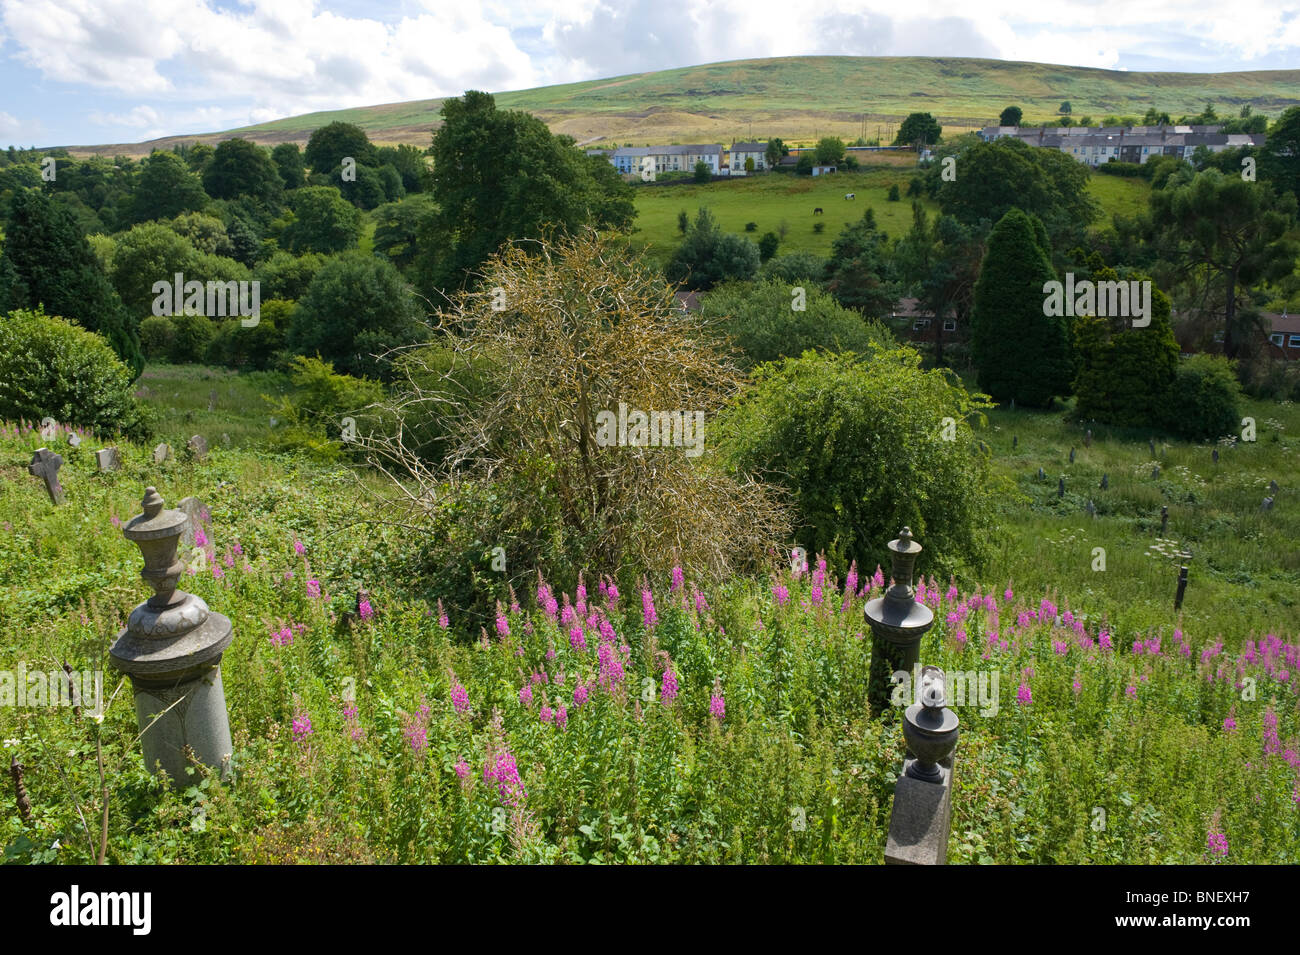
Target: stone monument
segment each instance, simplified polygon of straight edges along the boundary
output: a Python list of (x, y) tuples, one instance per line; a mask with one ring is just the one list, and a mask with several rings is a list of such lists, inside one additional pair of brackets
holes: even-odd
[(28, 469), (30, 474), (42, 478), (49, 496), (53, 504), (57, 505), (64, 502), (64, 491), (58, 479), (58, 472), (63, 462), (62, 456), (45, 448), (41, 448), (33, 453), (33, 457)]
[(892, 585), (883, 596), (869, 601), (864, 610), (864, 616), (872, 632), (872, 650), (869, 677), (868, 698), (872, 712), (878, 715), (889, 710), (893, 675), (900, 671), (911, 673), (918, 660), (920, 639), (933, 625), (933, 612), (922, 603), (916, 602), (912, 579), (915, 560), (923, 548), (913, 540), (910, 528), (905, 526), (888, 546), (892, 553)]
[(922, 865), (942, 865), (947, 863), (947, 847), (951, 817), (952, 757), (959, 735), (959, 719), (946, 705), (944, 673), (938, 667), (926, 665), (921, 672), (921, 700), (906, 709), (902, 727), (908, 753), (896, 784), (885, 853), (885, 864)]

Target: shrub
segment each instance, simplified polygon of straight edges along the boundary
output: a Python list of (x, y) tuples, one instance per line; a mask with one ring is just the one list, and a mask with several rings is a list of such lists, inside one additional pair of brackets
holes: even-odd
[(733, 338), (744, 354), (742, 365), (749, 366), (786, 357), (797, 357), (807, 350), (866, 352), (874, 344), (890, 348), (894, 343), (893, 336), (879, 323), (865, 321), (861, 313), (841, 305), (828, 293), (815, 286), (804, 287), (804, 310), (793, 310), (794, 297), (791, 286), (777, 278), (758, 283), (728, 283), (702, 296), (699, 315), (704, 319), (717, 321), (720, 329)]
[(1167, 411), (1167, 426), (1170, 431), (1190, 439), (1215, 439), (1238, 432), (1241, 419), (1240, 407), (1241, 391), (1236, 375), (1234, 363), (1219, 355), (1198, 354), (1180, 362), (1173, 384)]
[(321, 459), (331, 460), (359, 447), (343, 440), (343, 417), (351, 417), (359, 435), (367, 434), (378, 427), (382, 416), (373, 408), (384, 399), (383, 387), (376, 381), (336, 373), (331, 362), (299, 355), (291, 361), (290, 370), (293, 392), (277, 401), (269, 400), (285, 426), (273, 432), (273, 442), (278, 448), (304, 450)]
[(60, 422), (88, 428), (105, 435), (121, 433), (134, 440), (147, 440), (153, 432), (149, 418), (135, 401), (131, 389), (131, 373), (101, 337), (63, 319), (47, 315), (41, 310), (19, 310), (9, 313), (0, 324), (0, 419), (52, 417)]
[(297, 256), (283, 250), (278, 250), (265, 261), (259, 264), (253, 274), (255, 280), (259, 281), (261, 300), (280, 299), (296, 301), (303, 296), (315, 275), (326, 262), (326, 257), (317, 253), (309, 253)]
[(790, 284), (799, 284), (804, 283), (813, 284), (820, 283), (824, 278), (826, 273), (827, 259), (810, 252), (796, 251), (772, 257), (763, 264), (759, 274), (760, 279), (777, 279)]
[(893, 184), (889, 189), (887, 199), (892, 202), (896, 202), (901, 200), (900, 190), (897, 184)]
[(746, 223), (744, 228), (746, 232), (755, 232), (757, 228), (757, 223), (752, 221)]
[(259, 321), (256, 326), (246, 327), (238, 320), (223, 320), (215, 323), (215, 335), (207, 351), (207, 362), (239, 369), (267, 370), (279, 366), (284, 359), (285, 331), (290, 325), (296, 306), (290, 301), (275, 299), (261, 303)]
[(825, 228), (825, 222), (819, 221), (813, 225), (813, 229), (814, 233), (819, 234), (823, 233)]
[(201, 314), (180, 314), (171, 317), (173, 332), (171, 346), (168, 351), (168, 360), (174, 364), (201, 363), (206, 359), (208, 348), (217, 332), (212, 320)]
[(166, 316), (147, 316), (140, 324), (141, 351), (148, 360), (155, 362), (166, 360), (171, 349), (174, 336), (174, 329), (170, 318)]
[(730, 279), (750, 279), (756, 274), (760, 263), (759, 249), (750, 239), (721, 231), (707, 208), (701, 208), (684, 239), (675, 252), (667, 268), (668, 279), (675, 283), (680, 282), (695, 290), (706, 290), (718, 283)]
[(761, 262), (767, 262), (775, 255), (780, 243), (780, 238), (773, 232), (768, 231), (761, 237), (758, 244), (760, 259)]
[[(968, 417), (989, 405), (983, 396), (969, 394), (941, 370), (922, 371), (916, 351), (903, 348), (863, 356), (808, 353), (757, 369), (756, 383), (720, 425), (725, 454), (739, 474), (785, 486), (796, 502), (796, 540), (809, 554), (823, 552), (841, 575), (854, 558), (864, 574), (882, 555), (882, 545), (907, 525), (926, 548), (920, 564), (945, 573), (963, 564), (978, 566), (985, 559), (994, 519), (992, 477), (987, 458), (976, 451)], [(956, 440), (944, 440), (942, 422), (947, 416), (955, 420)]]

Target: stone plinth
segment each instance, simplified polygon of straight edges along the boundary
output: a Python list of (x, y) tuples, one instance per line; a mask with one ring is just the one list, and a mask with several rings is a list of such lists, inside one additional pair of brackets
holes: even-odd
[(885, 854), (885, 864), (910, 865), (943, 865), (947, 863), (947, 850), (950, 825), (952, 768), (940, 764), (941, 782), (931, 782), (913, 778), (906, 772), (916, 760), (909, 759), (904, 762), (904, 773), (897, 780)]

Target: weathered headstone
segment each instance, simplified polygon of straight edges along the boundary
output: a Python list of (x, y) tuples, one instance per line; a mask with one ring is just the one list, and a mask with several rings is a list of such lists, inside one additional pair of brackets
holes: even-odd
[(1180, 610), (1183, 600), (1188, 580), (1188, 567), (1184, 564), (1180, 568), (1174, 607), (1175, 611)]
[(1216, 465), (1219, 461), (1220, 455), (1217, 447), (1212, 450), (1212, 460)]
[(70, 447), (74, 448), (78, 448), (82, 442), (81, 436), (74, 431), (70, 431), (67, 436), (67, 441)]
[(909, 750), (896, 785), (884, 857), (886, 864), (917, 865), (946, 865), (951, 813), (951, 794), (954, 752), (960, 733), (958, 717), (946, 704), (945, 678), (942, 671), (933, 665), (921, 669), (921, 699), (906, 708), (903, 720), (903, 734)]
[(97, 465), (99, 471), (115, 471), (120, 469), (120, 458), (118, 450), (115, 446), (97, 451), (95, 453)]
[(1013, 411), (1015, 410), (1015, 400), (1013, 397), (1010, 401), (1010, 410)]
[(220, 668), (221, 657), (234, 638), (230, 619), (209, 610), (204, 600), (176, 589), (182, 563), (177, 560), (177, 542), (186, 516), (175, 510), (163, 510), (164, 501), (154, 487), (148, 487), (143, 502), (143, 512), (123, 527), (123, 536), (139, 545), (146, 567), (140, 576), (154, 588), (155, 594), (131, 613), (127, 625), (109, 651), (114, 667), (131, 677), (145, 765), (150, 772), (160, 765), (177, 789), (191, 785), (187, 772), (192, 757), (226, 778), (233, 749)]
[(229, 447), (231, 443), (230, 436), (226, 433), (222, 433), (222, 439), (223, 445)]
[(1279, 486), (1275, 480), (1270, 480), (1269, 487), (1269, 491), (1271, 496), (1275, 496), (1279, 490)]
[(1108, 490), (1108, 474), (1104, 473), (1103, 474), (1100, 484), (1100, 490)]
[(191, 496), (183, 499), (178, 503), (177, 509), (186, 515), (186, 520), (180, 531), (180, 546), (183, 560), (188, 560), (191, 551), (195, 546), (196, 536), (195, 532), (209, 519), (209, 512), (200, 499), (196, 497)]
[(1156, 456), (1155, 447), (1153, 438), (1149, 438), (1149, 445), (1150, 455), (1153, 459)]
[(1271, 497), (1265, 497), (1261, 505), (1261, 511), (1267, 512), (1272, 510), (1274, 503), (1274, 498), (1270, 496)]
[(1065, 491), (1065, 484), (1063, 476), (1058, 479), (1058, 498), (1063, 498)]
[(1018, 442), (1018, 436), (1013, 436), (1013, 449), (1017, 448)]
[(192, 453), (195, 460), (199, 462), (203, 462), (208, 452), (208, 444), (206, 439), (201, 435), (196, 434), (191, 437), (187, 443), (188, 450)]
[(1069, 454), (1069, 463), (1073, 464), (1075, 460), (1075, 448), (1071, 447)]
[(217, 392), (211, 389), (209, 397), (208, 412), (213, 412), (214, 411), (217, 399)]
[(1152, 479), (1157, 479), (1160, 475), (1160, 469), (1158, 465), (1154, 465), (1151, 474)]
[(41, 448), (33, 453), (33, 457), (28, 469), (30, 474), (42, 478), (52, 503), (57, 505), (63, 503), (64, 497), (64, 491), (58, 479), (58, 472), (63, 462), (62, 456), (45, 448)]
[(1090, 448), (1092, 441), (1092, 433), (1091, 429), (1087, 429), (1085, 436), (1085, 447)]
[(1162, 505), (1161, 510), (1161, 530), (1160, 535), (1163, 539), (1166, 535), (1168, 520), (1168, 509), (1167, 505)]
[(1089, 517), (1096, 517), (1097, 510), (1092, 500), (1088, 499), (1085, 510)]
[(270, 427), (274, 428), (278, 424), (278, 420), (274, 415), (269, 418)]
[(1041, 465), (1037, 473), (1037, 479), (1041, 481), (1041, 480), (1045, 480), (1045, 473)]
[(155, 447), (153, 454), (153, 459), (155, 464), (162, 464), (172, 456), (171, 447), (165, 443), (161, 443)]

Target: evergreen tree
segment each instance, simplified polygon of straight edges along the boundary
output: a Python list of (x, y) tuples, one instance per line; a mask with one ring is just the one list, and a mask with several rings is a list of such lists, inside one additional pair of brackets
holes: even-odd
[(841, 304), (860, 310), (869, 317), (881, 317), (892, 309), (896, 296), (888, 281), (888, 266), (884, 254), (888, 236), (877, 230), (873, 209), (868, 207), (862, 219), (845, 227), (833, 243), (831, 257), (827, 267), (827, 288)]
[(977, 370), (980, 388), (999, 401), (1015, 400), (1024, 406), (1046, 407), (1055, 396), (1069, 394), (1072, 363), (1066, 318), (1044, 315), (1045, 284), (1056, 279), (1046, 251), (1036, 242), (1034, 226), (1028, 214), (1013, 208), (1002, 217), (992, 230), (975, 290), (972, 320), (972, 360)]
[[(144, 367), (138, 335), (138, 321), (128, 314), (84, 235), (78, 231), (72, 217), (39, 191), (25, 191), (14, 196), (1, 252), (0, 276), (8, 276), (9, 308), (44, 308), (45, 313), (71, 320), (105, 338), (136, 378)], [(169, 154), (155, 154), (169, 157), (179, 163), (180, 159)]]
[(130, 203), (128, 216), (131, 223), (172, 218), (182, 213), (201, 210), (209, 201), (199, 177), (189, 170), (182, 159), (171, 152), (155, 152), (143, 161)]

